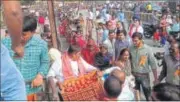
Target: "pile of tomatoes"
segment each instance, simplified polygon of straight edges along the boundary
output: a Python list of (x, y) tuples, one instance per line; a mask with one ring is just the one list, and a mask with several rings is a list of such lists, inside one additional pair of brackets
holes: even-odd
[(98, 82), (97, 72), (95, 71), (92, 72), (85, 75), (81, 76), (80, 77), (67, 80), (62, 84), (63, 90), (65, 92), (75, 92), (83, 89), (88, 87), (94, 83)]

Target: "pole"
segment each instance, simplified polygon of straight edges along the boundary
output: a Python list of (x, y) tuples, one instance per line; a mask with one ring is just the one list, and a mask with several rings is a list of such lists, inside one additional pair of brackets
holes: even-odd
[[(51, 0), (46, 1), (48, 2), (48, 6), (49, 16), (50, 26), (51, 30), (52, 38), (53, 47), (56, 48), (57, 48), (57, 39), (56, 35), (57, 37), (57, 32), (55, 22), (54, 9), (53, 1)], [(59, 43), (59, 45), (60, 45), (60, 44)]]

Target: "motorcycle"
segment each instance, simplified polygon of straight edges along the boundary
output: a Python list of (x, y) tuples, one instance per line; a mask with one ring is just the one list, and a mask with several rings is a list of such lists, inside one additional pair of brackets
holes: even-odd
[(154, 32), (155, 32), (154, 26), (152, 25), (145, 24), (143, 25), (144, 33), (145, 38), (151, 38), (152, 37)]

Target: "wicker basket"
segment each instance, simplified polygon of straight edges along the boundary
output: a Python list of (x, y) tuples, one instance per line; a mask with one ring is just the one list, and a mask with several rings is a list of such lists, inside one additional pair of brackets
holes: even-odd
[(102, 84), (102, 82), (97, 76), (98, 80), (94, 82), (89, 84), (87, 87), (79, 89), (78, 91), (72, 92), (61, 92), (61, 96), (62, 95), (64, 101), (86, 101), (84, 100), (88, 101), (92, 101), (99, 100), (101, 96), (105, 95), (104, 94), (104, 90)]

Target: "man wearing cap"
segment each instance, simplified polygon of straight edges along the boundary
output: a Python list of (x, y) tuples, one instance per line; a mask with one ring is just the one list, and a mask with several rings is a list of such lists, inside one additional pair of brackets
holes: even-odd
[(140, 23), (140, 17), (136, 16), (134, 16), (133, 19), (133, 23), (130, 25), (129, 30), (129, 36), (132, 37), (133, 33), (138, 32), (142, 34), (144, 33), (143, 28)]

